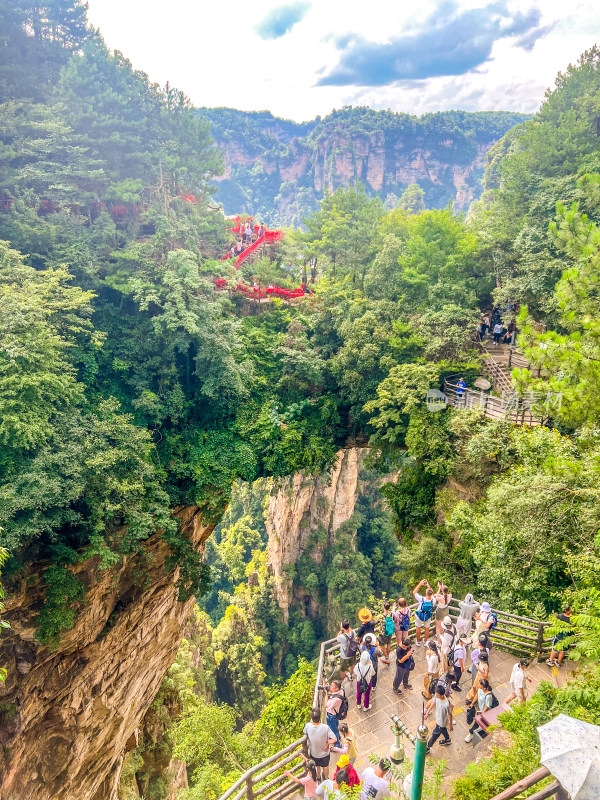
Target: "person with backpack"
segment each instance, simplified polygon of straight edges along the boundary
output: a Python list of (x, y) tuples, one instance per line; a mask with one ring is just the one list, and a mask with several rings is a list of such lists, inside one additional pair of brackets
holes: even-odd
[(413, 688), (409, 683), (409, 678), (410, 672), (415, 668), (414, 656), (414, 652), (411, 646), (409, 638), (406, 635), (396, 651), (396, 673), (393, 684), (393, 691), (400, 696), (403, 693), (399, 686), (402, 684), (404, 688), (409, 690)]
[(356, 666), (355, 673), (357, 684), (357, 692), (356, 699), (358, 708), (361, 708), (362, 699), (364, 694), (364, 706), (363, 711), (371, 710), (370, 697), (372, 687), (371, 682), (375, 672), (371, 658), (368, 651), (362, 650), (359, 662)]
[(349, 673), (349, 680), (352, 681), (354, 668), (359, 650), (359, 645), (355, 631), (351, 628), (348, 620), (344, 619), (341, 624), (341, 627), (337, 637), (337, 641), (340, 645), (340, 676), (342, 681), (345, 680), (347, 673)]
[[(429, 637), (430, 627), (430, 622), (432, 618), (436, 603), (433, 590), (429, 585), (425, 578), (413, 589), (413, 595), (418, 604), (415, 614), (416, 638), (416, 646), (419, 647), (421, 643), (421, 630), (424, 629), (424, 643), (426, 643)], [(419, 593), (419, 589), (426, 584), (427, 588), (424, 596)]]
[(426, 657), (427, 667), (427, 671), (424, 677), (424, 689), (421, 693), (426, 700), (431, 700), (433, 695), (430, 687), (437, 685), (437, 681), (440, 673), (440, 659), (436, 641), (430, 641), (427, 646)]
[(364, 637), (364, 641), (361, 650), (365, 650), (369, 652), (369, 655), (372, 661), (375, 673), (372, 680), (372, 691), (375, 691), (377, 686), (378, 674), (378, 664), (379, 658), (383, 655), (383, 651), (378, 647), (376, 637), (375, 639), (375, 634), (368, 634)]
[(336, 679), (332, 681), (331, 687), (325, 686), (328, 694), (328, 698), (326, 704), (326, 720), (329, 727), (332, 730), (336, 737), (335, 745), (339, 747), (341, 743), (338, 729), (339, 721), (347, 716), (348, 706), (347, 699), (344, 691), (341, 686), (341, 681)]
[(391, 609), (391, 605), (390, 601), (386, 600), (383, 605), (383, 613), (382, 617), (383, 631), (379, 638), (379, 643), (383, 652), (382, 653), (381, 661), (386, 664), (390, 664), (389, 656), (391, 648), (391, 640), (395, 629), (393, 615)]
[(311, 721), (304, 726), (302, 733), (308, 737), (308, 745), (309, 755), (316, 765), (318, 774), (320, 778), (327, 779), (329, 774), (330, 748), (336, 741), (336, 736), (327, 724), (321, 722), (321, 710), (316, 707), (311, 710)]
[(284, 773), (285, 776), (293, 781), (297, 784), (304, 787), (304, 798), (308, 800), (316, 797), (317, 781), (317, 768), (314, 761), (308, 758), (301, 752), (297, 753), (305, 761), (305, 773), (301, 778), (295, 777), (288, 769)]
[(482, 679), (478, 688), (477, 696), (469, 706), (467, 717), (467, 723), (472, 716), (472, 724), (465, 739), (467, 743), (471, 742), (476, 731), (479, 727), (479, 736), (484, 739), (487, 735), (475, 720), (475, 716), (477, 712), (482, 713), (498, 705), (498, 703), (493, 694), (488, 680)]
[(410, 626), (411, 610), (408, 606), (405, 598), (399, 598), (395, 606), (392, 614), (394, 623), (394, 629), (396, 640), (396, 646), (399, 646), (403, 638), (405, 633), (408, 633)]
[(531, 682), (531, 679), (525, 673), (526, 668), (530, 665), (528, 659), (522, 659), (514, 664), (510, 678), (511, 693), (505, 698), (504, 703), (507, 704), (518, 697), (522, 703), (526, 701), (526, 682)]
[(441, 666), (442, 672), (445, 673), (454, 669), (454, 652), (457, 642), (457, 630), (452, 621), (451, 617), (447, 614), (442, 621), (442, 630), (438, 640), (440, 640)]
[(343, 755), (347, 755), (351, 764), (353, 764), (358, 754), (356, 743), (356, 736), (354, 732), (349, 726), (346, 720), (339, 723), (338, 729), (341, 742), (341, 747), (332, 746), (331, 750)]
[(492, 610), (490, 605), (487, 601), (481, 604), (481, 610), (473, 616), (476, 622), (475, 631), (476, 636), (482, 633), (488, 633), (497, 627), (498, 622), (496, 614)]
[(376, 622), (369, 608), (364, 607), (359, 610), (358, 617), (361, 624), (356, 632), (357, 638), (359, 643), (362, 643), (363, 638), (370, 633), (374, 634)]

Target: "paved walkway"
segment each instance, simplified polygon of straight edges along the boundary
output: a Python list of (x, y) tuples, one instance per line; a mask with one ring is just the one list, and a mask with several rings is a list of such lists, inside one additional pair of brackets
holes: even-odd
[[(346, 679), (344, 686), (349, 697), (348, 723), (357, 736), (358, 757), (355, 766), (360, 774), (369, 763), (370, 754), (389, 755), (389, 749), (394, 740), (390, 727), (392, 714), (396, 714), (414, 734), (421, 721), (424, 699), (421, 694), (426, 667), (424, 647), (415, 648), (416, 666), (410, 679), (413, 690), (404, 690), (402, 696), (395, 695), (392, 687), (395, 671), (392, 650), (389, 666), (380, 663), (377, 689), (371, 696), (372, 709), (367, 712), (359, 711), (356, 706), (355, 681), (351, 685)], [(467, 744), (464, 740), (468, 731), (464, 698), (471, 684), (471, 676), (467, 672), (461, 679), (462, 692), (453, 691), (452, 700), (454, 707), (454, 731), (451, 735), (453, 743), (450, 747), (440, 747), (438, 742), (432, 747), (431, 759), (446, 759), (448, 766), (445, 784), (449, 788), (450, 780), (463, 772), (466, 765), (478, 758), (499, 733), (492, 733), (484, 741), (475, 736), (472, 742)], [(494, 649), (490, 661), (490, 681), (493, 690), (501, 703), (510, 692), (509, 679), (516, 657)], [(530, 697), (542, 680), (550, 680), (557, 686), (563, 686), (569, 667), (550, 668), (543, 662), (528, 668), (527, 673), (532, 680), (527, 686)], [(406, 760), (413, 761), (414, 747), (405, 739)], [(426, 723), (431, 734), (435, 723), (431, 715)]]

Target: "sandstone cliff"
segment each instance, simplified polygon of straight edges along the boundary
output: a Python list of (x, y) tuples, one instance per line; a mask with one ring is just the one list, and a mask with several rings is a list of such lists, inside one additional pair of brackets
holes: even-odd
[(335, 613), (330, 613), (334, 604), (325, 596), (326, 608), (320, 608), (319, 591), (303, 582), (303, 575), (295, 568), (302, 559), (308, 558), (310, 564), (319, 566), (322, 562), (327, 551), (332, 551), (344, 536), (343, 548), (348, 560), (352, 560), (352, 552), (356, 547), (357, 522), (354, 517), (360, 500), (364, 502), (366, 492), (370, 492), (369, 503), (381, 505), (381, 499), (375, 487), (394, 476), (380, 477), (365, 469), (365, 461), (369, 452), (368, 448), (350, 447), (338, 452), (336, 463), (329, 475), (309, 477), (299, 473), (279, 484), (269, 498), (266, 515), (266, 524), (268, 535), (268, 559), (275, 581), (276, 596), (287, 623), (291, 607), (304, 608), (306, 616), (314, 620), (319, 616), (327, 628), (334, 623)]
[[(87, 588), (86, 601), (78, 613), (74, 627), (62, 635), (59, 646), (54, 651), (36, 641), (34, 621), (43, 600), (41, 574), (25, 575), (17, 586), (10, 586), (5, 615), (13, 627), (0, 638), (0, 662), (9, 669), (6, 684), (0, 684), (0, 800), (114, 800), (125, 753), (136, 745), (134, 734), (157, 693), (166, 672), (174, 659), (195, 599), (178, 602), (178, 570), (164, 570), (169, 550), (158, 533), (146, 541), (143, 554), (124, 558), (120, 566), (99, 573), (94, 559), (78, 564), (74, 569)], [(198, 509), (188, 508), (178, 512), (181, 523), (197, 548), (201, 548), (213, 527), (203, 525)]]
[(224, 172), (217, 182), (217, 199), (221, 201), (227, 214), (246, 212), (263, 217), (268, 223), (299, 224), (303, 216), (315, 209), (325, 190), (362, 182), (369, 192), (393, 203), (408, 185), (418, 183), (424, 191), (427, 207), (445, 207), (450, 201), (457, 210), (463, 210), (480, 195), (485, 155), (492, 145), (527, 116), (500, 112), (444, 112), (420, 117), (362, 108), (345, 108), (324, 118), (301, 124), (275, 118), (267, 112), (248, 113), (227, 109), (201, 109), (209, 120), (216, 144), (223, 152)]

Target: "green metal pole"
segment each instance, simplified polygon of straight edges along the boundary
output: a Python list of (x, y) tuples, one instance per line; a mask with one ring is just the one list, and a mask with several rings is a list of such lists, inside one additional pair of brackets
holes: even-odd
[(417, 735), (415, 743), (415, 752), (412, 777), (410, 800), (421, 800), (422, 796), (424, 773), (426, 758), (428, 734), (429, 734), (427, 726), (423, 723), (417, 728)]

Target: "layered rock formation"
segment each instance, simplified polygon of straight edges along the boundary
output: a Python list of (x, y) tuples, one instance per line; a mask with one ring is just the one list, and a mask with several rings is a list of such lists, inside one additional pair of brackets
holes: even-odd
[[(62, 634), (59, 646), (54, 651), (35, 640), (35, 619), (43, 601), (43, 569), (22, 577), (19, 584), (10, 587), (5, 615), (13, 627), (0, 638), (0, 662), (9, 670), (5, 685), (0, 684), (0, 800), (114, 800), (125, 753), (135, 746), (135, 734), (177, 652), (194, 600), (178, 601), (178, 569), (165, 569), (170, 550), (158, 532), (145, 543), (143, 554), (124, 557), (120, 566), (99, 572), (94, 558), (76, 565), (73, 570), (87, 588), (86, 601), (78, 611), (74, 627)], [(197, 508), (186, 508), (177, 512), (184, 530), (199, 550), (213, 529), (203, 524)]]
[(424, 190), (427, 207), (444, 207), (450, 202), (461, 211), (480, 195), (485, 154), (494, 143), (527, 116), (502, 112), (445, 112), (419, 117), (361, 108), (345, 108), (324, 118), (301, 124), (275, 118), (267, 112), (248, 113), (227, 109), (201, 109), (210, 121), (216, 144), (223, 150), (224, 171), (217, 183), (218, 196), (227, 214), (245, 212), (261, 216), (271, 224), (298, 224), (305, 215), (315, 209), (325, 190), (333, 191), (339, 187), (362, 182), (370, 193), (377, 194), (392, 204), (409, 184), (418, 183)]

